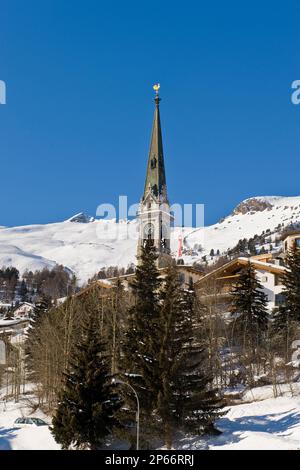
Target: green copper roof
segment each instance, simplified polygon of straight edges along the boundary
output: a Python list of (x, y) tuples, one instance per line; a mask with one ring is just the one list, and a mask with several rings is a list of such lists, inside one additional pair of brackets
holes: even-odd
[(155, 111), (151, 139), (148, 161), (146, 178), (143, 197), (142, 199), (144, 200), (149, 191), (150, 187), (155, 196), (166, 195), (166, 180), (165, 173), (163, 149), (161, 127), (159, 105), (160, 99), (157, 93), (155, 100)]

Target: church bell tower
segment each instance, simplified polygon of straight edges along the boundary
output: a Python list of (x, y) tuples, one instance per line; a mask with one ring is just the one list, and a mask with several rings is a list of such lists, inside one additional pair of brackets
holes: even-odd
[(159, 92), (160, 84), (153, 86), (155, 93), (155, 109), (149, 153), (144, 191), (143, 195), (141, 199), (138, 213), (139, 227), (138, 260), (141, 252), (141, 248), (149, 240), (153, 243), (156, 248), (158, 256), (157, 263), (158, 267), (167, 267), (172, 261), (170, 250), (170, 229), (173, 218), (170, 212), (170, 208), (167, 193), (162, 137), (159, 106), (161, 100), (159, 96)]

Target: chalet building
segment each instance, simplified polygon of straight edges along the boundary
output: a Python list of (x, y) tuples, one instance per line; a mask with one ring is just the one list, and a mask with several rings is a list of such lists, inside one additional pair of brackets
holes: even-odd
[[(91, 291), (96, 292), (98, 297), (102, 299), (104, 299), (111, 296), (111, 290), (113, 289), (114, 283), (110, 279), (104, 280), (98, 280), (89, 285), (74, 295), (74, 297), (81, 298), (83, 298), (91, 293)], [(119, 279), (117, 278), (110, 278), (113, 279)]]
[(300, 248), (300, 231), (292, 231), (294, 232), (287, 233), (283, 238), (283, 253), (286, 254), (292, 249), (296, 246), (298, 248)]
[(13, 314), (13, 315), (15, 319), (22, 318), (29, 318), (31, 315), (33, 311), (34, 307), (34, 305), (28, 302), (23, 302), (14, 309)]
[(275, 307), (279, 305), (283, 302), (282, 289), (283, 291), (282, 277), (286, 270), (285, 266), (280, 266), (279, 264), (270, 262), (268, 255), (264, 255), (250, 258), (241, 257), (234, 259), (217, 269), (205, 275), (195, 283), (195, 288), (198, 295), (207, 303), (212, 302), (223, 311), (229, 310), (231, 299), (230, 293), (233, 287), (240, 275), (242, 269), (246, 267), (249, 261), (254, 268), (257, 277), (263, 287), (263, 290), (267, 296), (268, 300), (268, 308), (270, 311)]
[[(193, 285), (200, 279), (204, 276), (204, 273), (190, 266), (180, 265), (175, 265), (178, 274), (178, 278), (182, 286), (187, 287), (192, 283)], [(134, 274), (127, 274), (117, 277), (107, 279), (107, 283), (109, 283), (110, 287), (119, 279), (122, 283), (125, 289), (130, 289), (130, 284), (136, 275)], [(166, 276), (167, 272), (167, 267), (165, 268), (158, 268), (158, 270), (162, 279)], [(102, 285), (104, 280), (101, 280)]]

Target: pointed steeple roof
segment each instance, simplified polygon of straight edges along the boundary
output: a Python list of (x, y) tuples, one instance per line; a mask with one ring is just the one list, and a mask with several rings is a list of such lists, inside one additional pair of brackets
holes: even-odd
[(145, 200), (150, 190), (154, 196), (158, 197), (161, 196), (167, 201), (167, 193), (165, 172), (163, 148), (161, 126), (159, 104), (161, 100), (158, 93), (159, 85), (155, 85), (154, 88), (156, 92), (155, 101), (155, 109), (149, 153), (146, 178), (143, 196), (141, 200)]

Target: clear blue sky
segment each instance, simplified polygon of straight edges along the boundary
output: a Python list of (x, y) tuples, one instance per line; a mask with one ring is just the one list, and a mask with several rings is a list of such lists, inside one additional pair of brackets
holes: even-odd
[(19, 225), (62, 220), (82, 210), (94, 216), (97, 205), (103, 202), (115, 203), (119, 194), (128, 194), (130, 203), (136, 202), (142, 194), (153, 113), (153, 82), (161, 82), (161, 110), (168, 186), (171, 202), (192, 203), (206, 203), (206, 223), (212, 223), (228, 213), (240, 200), (255, 195), (300, 195), (300, 108), (291, 104), (291, 82), (300, 78), (300, 1), (175, 1), (130, 1), (2, 0), (0, 6), (0, 79), (7, 83), (7, 105), (0, 107), (0, 158), (1, 164), (0, 205), (0, 225)]

